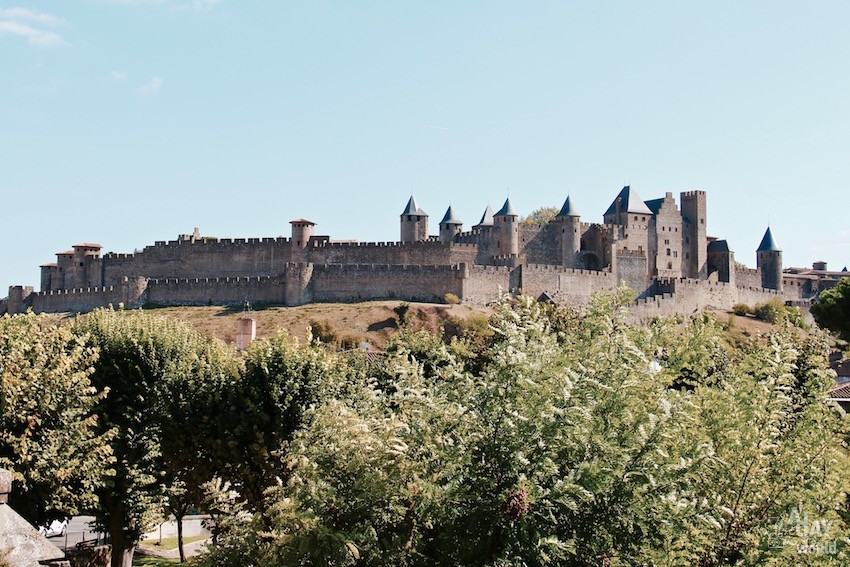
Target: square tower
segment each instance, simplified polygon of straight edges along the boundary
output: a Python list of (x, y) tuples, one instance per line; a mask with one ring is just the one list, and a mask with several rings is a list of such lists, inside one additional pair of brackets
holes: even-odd
[(707, 275), (707, 222), (706, 195), (705, 191), (689, 191), (680, 193), (681, 209), (683, 218), (683, 237), (682, 248), (685, 254), (682, 273), (684, 277), (695, 279), (705, 279)]

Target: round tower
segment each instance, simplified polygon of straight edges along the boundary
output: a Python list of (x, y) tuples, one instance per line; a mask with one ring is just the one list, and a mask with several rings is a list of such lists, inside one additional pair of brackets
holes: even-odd
[(290, 221), (291, 227), (291, 235), (292, 245), (297, 248), (306, 248), (310, 239), (314, 234), (315, 223), (309, 220), (303, 218)]
[(778, 246), (772, 234), (770, 227), (768, 227), (757, 250), (757, 268), (760, 272), (761, 276), (762, 287), (768, 289), (773, 289), (781, 292), (783, 288), (782, 277), (782, 251)]
[(412, 194), (406, 206), (400, 217), (400, 232), (401, 242), (411, 242), (428, 240), (428, 216), (417, 204)]
[(450, 205), (439, 225), (440, 231), (439, 238), (441, 243), (449, 243), (454, 241), (456, 235), (460, 233), (462, 229), (462, 222), (455, 215), (451, 206)]
[(497, 243), (497, 255), (515, 255), (519, 254), (518, 216), (511, 204), (508, 197), (500, 210), (494, 216), (494, 223), (496, 231)]
[(563, 267), (574, 268), (581, 268), (580, 255), (581, 236), (580, 223), (580, 215), (568, 196), (560, 211), (556, 216), (554, 220), (560, 224), (561, 262)]

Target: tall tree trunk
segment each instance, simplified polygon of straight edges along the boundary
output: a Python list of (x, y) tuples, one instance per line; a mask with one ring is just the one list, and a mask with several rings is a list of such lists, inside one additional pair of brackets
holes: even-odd
[(177, 525), (177, 532), (179, 555), (180, 561), (181, 563), (185, 562), (185, 555), (183, 541), (183, 518), (185, 514), (185, 509), (181, 508), (179, 515), (175, 514), (175, 518)]
[(133, 558), (135, 547), (135, 542), (130, 541), (123, 527), (120, 513), (110, 514), (108, 529), (110, 537), (112, 550), (111, 555), (111, 567), (132, 567)]

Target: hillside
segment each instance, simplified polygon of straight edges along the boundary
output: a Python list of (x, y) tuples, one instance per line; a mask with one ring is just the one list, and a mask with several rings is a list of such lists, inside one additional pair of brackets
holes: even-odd
[[(294, 307), (279, 306), (260, 308), (250, 313), (257, 323), (257, 339), (275, 335), (282, 328), (292, 336), (305, 341), (310, 321), (328, 321), (340, 339), (348, 336), (358, 342), (366, 341), (376, 348), (382, 348), (396, 329), (398, 319), (393, 309), (399, 305), (400, 301), (377, 301), (357, 303), (317, 303)], [(177, 307), (159, 308), (149, 310), (160, 315), (181, 319), (190, 323), (198, 330), (212, 335), (230, 343), (234, 342), (238, 319), (244, 315), (241, 308), (215, 306), (202, 307)], [(411, 324), (415, 328), (437, 331), (451, 318), (466, 318), (472, 313), (491, 314), (492, 310), (459, 305), (410, 303)]]

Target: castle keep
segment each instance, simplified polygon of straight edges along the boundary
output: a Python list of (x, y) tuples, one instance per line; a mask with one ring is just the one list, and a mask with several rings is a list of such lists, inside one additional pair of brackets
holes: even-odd
[(198, 230), (169, 242), (158, 242), (132, 254), (102, 254), (100, 245), (85, 242), (57, 254), (56, 262), (41, 266), (41, 290), (35, 293), (31, 287), (11, 286), (8, 298), (0, 303), (0, 312), (18, 313), (30, 308), (37, 312), (86, 311), (103, 306), (240, 304), (245, 301), (293, 306), (316, 301), (345, 301), (396, 299), (438, 302), (450, 292), (466, 303), (482, 304), (496, 299), (500, 291), (518, 291), (566, 302), (584, 304), (593, 292), (615, 289), (622, 281), (638, 293), (637, 314), (691, 313), (708, 306), (727, 308), (739, 302), (752, 304), (770, 299), (802, 301), (817, 293), (817, 283), (782, 271), (782, 254), (769, 228), (758, 248), (756, 270), (738, 265), (727, 242), (707, 235), (706, 192), (683, 192), (677, 204), (672, 194), (644, 202), (629, 185), (620, 191), (603, 215), (603, 223), (584, 223), (571, 196), (567, 198), (557, 215), (544, 225), (522, 222), (508, 198), (496, 213), (488, 206), (477, 224), (466, 230), (450, 206), (442, 218), (437, 235), (429, 235), (429, 217), (412, 196), (400, 216), (400, 242), (339, 242), (315, 233), (315, 223), (304, 218), (291, 221), (291, 238), (218, 239), (200, 236)]

